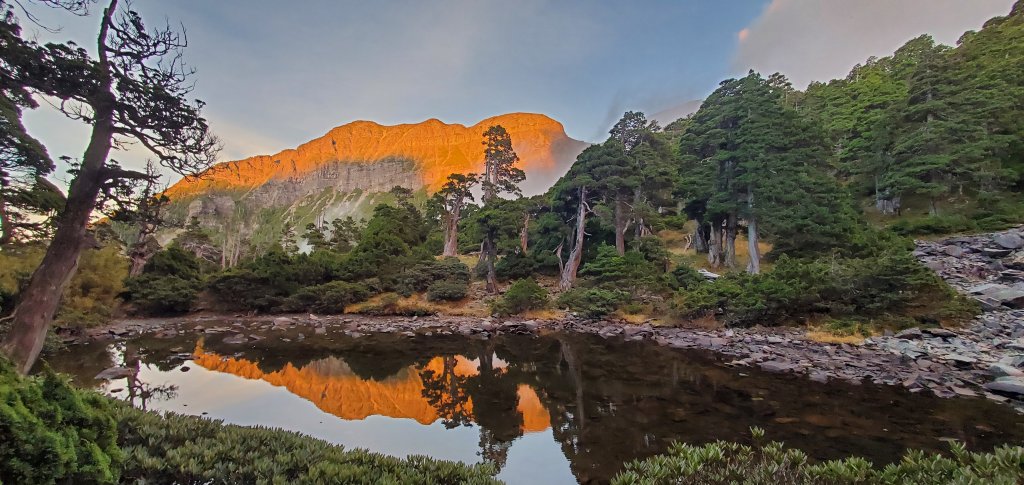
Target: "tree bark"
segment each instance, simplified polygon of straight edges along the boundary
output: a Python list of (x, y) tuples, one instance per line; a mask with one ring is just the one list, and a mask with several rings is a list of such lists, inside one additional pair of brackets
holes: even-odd
[(13, 315), (12, 327), (0, 346), (0, 350), (9, 357), (19, 374), (27, 374), (37, 359), (65, 288), (77, 270), (80, 255), (87, 240), (87, 225), (104, 180), (104, 167), (110, 151), (114, 132), (113, 117), (115, 99), (112, 93), (105, 48), (105, 42), (118, 0), (112, 0), (104, 14), (98, 38), (101, 75), (101, 84), (90, 103), (93, 110), (93, 125), (89, 143), (84, 153), (79, 173), (70, 186), (65, 209), (59, 217), (56, 232), (41, 263), (33, 273), (27, 286), (21, 293)]
[(523, 255), (526, 255), (528, 250), (528, 234), (530, 218), (530, 214), (531, 213), (527, 212), (524, 217), (523, 225), (521, 229), (520, 236), (520, 248)]
[(721, 220), (716, 218), (712, 220), (710, 231), (711, 231), (710, 243), (708, 249), (708, 259), (709, 265), (713, 268), (720, 268), (723, 263), (722, 253), (723, 251), (723, 230)]
[(484, 241), (484, 247), (483, 252), (485, 256), (486, 278), (486, 289), (488, 293), (495, 294), (498, 290), (498, 286), (495, 267), (496, 251), (496, 244), (489, 235)]
[(759, 241), (756, 216), (753, 214), (754, 196), (751, 191), (748, 195), (748, 243), (749, 261), (747, 269), (748, 273), (753, 274), (760, 274), (760, 254), (758, 245)]
[(616, 250), (619, 256), (623, 256), (625, 253), (625, 244), (624, 237), (627, 230), (628, 221), (625, 212), (625, 204), (621, 197), (622, 196), (617, 196), (615, 201), (614, 210), (614, 219), (615, 241)]
[(707, 230), (706, 225), (702, 219), (696, 220), (696, 225), (693, 236), (693, 246), (697, 254), (708, 253), (709, 249)]
[(737, 267), (736, 248), (736, 241), (738, 230), (738, 223), (736, 214), (734, 213), (728, 216), (726, 223), (725, 235), (726, 237), (724, 249), (724, 263), (726, 267), (731, 269)]
[(568, 260), (563, 267), (560, 277), (559, 288), (562, 291), (567, 291), (572, 287), (576, 279), (578, 269), (582, 259), (582, 254), (585, 235), (585, 223), (588, 206), (586, 200), (587, 188), (584, 186), (580, 188), (579, 207), (573, 247), (570, 252)]
[(452, 257), (457, 256), (458, 250), (458, 224), (460, 216), (459, 211), (454, 211), (447, 216), (447, 221), (445, 227), (445, 241), (444, 245), (443, 256), (448, 257)]
[(152, 257), (159, 249), (159, 244), (151, 234), (141, 234), (138, 241), (133, 244), (129, 252), (129, 277), (135, 277), (141, 274), (145, 266)]
[(14, 236), (14, 232), (7, 209), (6, 201), (1, 194), (0, 197), (0, 245), (5, 245), (11, 242)]

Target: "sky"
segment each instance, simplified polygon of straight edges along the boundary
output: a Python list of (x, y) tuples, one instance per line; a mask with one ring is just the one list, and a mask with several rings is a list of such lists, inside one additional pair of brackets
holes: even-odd
[[(195, 96), (208, 103), (204, 113), (224, 143), (223, 161), (279, 152), (320, 136), (336, 126), (362, 118), (384, 124), (413, 123), (432, 118), (469, 125), (494, 115), (511, 112), (541, 112), (563, 123), (570, 137), (591, 142), (603, 141), (610, 126), (627, 110), (640, 110), (666, 123), (695, 109), (720, 81), (755, 69), (766, 74), (784, 72), (797, 87), (846, 75), (852, 66), (872, 56), (885, 56), (910, 39), (927, 32), (943, 43), (954, 44), (963, 31), (979, 29), (986, 19), (1008, 13), (1014, 0), (638, 0), (626, 2), (570, 0), (411, 0), (381, 1), (294, 0), (290, 2), (257, 0), (135, 0), (134, 6), (149, 24), (184, 25), (190, 40), (185, 59), (197, 70)], [(88, 126), (67, 120), (46, 105), (25, 115), (27, 129), (46, 145), (52, 157), (80, 157), (88, 137)], [(26, 34), (41, 40), (73, 40), (84, 46), (93, 46), (100, 8), (84, 19), (38, 7), (33, 10), (47, 27), (61, 29), (53, 34), (24, 22)], [(140, 166), (146, 154), (137, 147), (113, 157), (130, 166)]]

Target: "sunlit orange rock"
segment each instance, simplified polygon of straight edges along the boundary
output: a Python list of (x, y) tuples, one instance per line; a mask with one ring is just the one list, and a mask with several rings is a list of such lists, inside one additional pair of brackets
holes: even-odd
[[(371, 416), (411, 419), (425, 425), (437, 421), (440, 417), (423, 395), (424, 385), (420, 371), (413, 367), (407, 368), (395, 375), (381, 381), (359, 378), (344, 361), (333, 357), (313, 362), (301, 368), (288, 364), (275, 372), (262, 372), (256, 363), (246, 359), (227, 357), (205, 351), (199, 342), (193, 354), (193, 363), (209, 370), (231, 374), (248, 379), (259, 380), (284, 388), (293, 394), (308, 400), (323, 411), (347, 420), (361, 420)], [(526, 384), (518, 387), (518, 410), (523, 416), (523, 432), (542, 431), (550, 427), (549, 415), (533, 389)], [(453, 371), (458, 376), (472, 376), (478, 374), (478, 362), (456, 355)], [(422, 370), (441, 374), (444, 368), (444, 358), (435, 356)], [(462, 409), (472, 413), (471, 399)]]
[[(527, 186), (537, 186), (541, 192), (565, 172), (586, 144), (568, 137), (560, 123), (542, 114), (512, 113), (489, 118), (469, 127), (459, 124), (447, 124), (435, 119), (413, 124), (385, 126), (369, 121), (357, 121), (334, 128), (325, 135), (297, 147), (271, 155), (261, 155), (237, 161), (219, 163), (200, 179), (182, 180), (168, 189), (167, 194), (172, 198), (186, 198), (218, 189), (250, 190), (271, 182), (308, 178), (323, 170), (335, 171), (336, 163), (373, 165), (383, 161), (399, 159), (411, 160), (415, 164), (413, 178), (389, 181), (394, 184), (417, 185), (432, 192), (439, 188), (450, 173), (482, 172), (483, 168), (483, 132), (493, 125), (501, 125), (509, 132), (520, 161), (519, 165), (527, 174)], [(372, 190), (380, 188), (351, 184), (349, 180), (338, 180), (339, 186)], [(358, 178), (359, 173), (345, 171), (338, 178)]]

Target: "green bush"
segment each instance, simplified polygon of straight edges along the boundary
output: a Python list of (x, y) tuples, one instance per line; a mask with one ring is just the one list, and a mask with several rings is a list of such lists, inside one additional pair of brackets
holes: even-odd
[(859, 258), (795, 259), (782, 256), (772, 270), (761, 274), (731, 273), (714, 281), (681, 290), (674, 301), (675, 308), (683, 316), (720, 312), (727, 323), (739, 326), (758, 324), (781, 324), (813, 314), (827, 314), (835, 318), (850, 316), (873, 318), (906, 314), (911, 310), (922, 324), (933, 324), (945, 320), (960, 320), (973, 315), (976, 309), (953, 291), (931, 271), (922, 265), (906, 250), (891, 248), (869, 257)]
[(603, 245), (598, 248), (596, 257), (584, 265), (580, 272), (581, 276), (586, 277), (584, 284), (614, 290), (620, 290), (627, 291), (631, 296), (635, 296), (644, 291), (659, 292), (665, 289), (665, 285), (662, 268), (647, 260), (643, 254), (630, 250), (620, 257), (613, 246)]
[(795, 484), (800, 485), (863, 484), (959, 484), (978, 483), (1006, 485), (1024, 483), (1024, 448), (1017, 446), (998, 447), (991, 453), (968, 453), (961, 443), (951, 443), (951, 458), (917, 451), (908, 451), (900, 462), (879, 469), (863, 458), (855, 457), (813, 464), (802, 451), (786, 448), (779, 442), (762, 443), (763, 430), (753, 428), (755, 442), (752, 446), (720, 441), (701, 446), (674, 443), (666, 454), (626, 464), (625, 470), (612, 479), (613, 485), (696, 483), (710, 485), (744, 484), (755, 485)]
[(528, 278), (534, 275), (538, 266), (537, 260), (531, 255), (520, 252), (514, 252), (503, 257), (498, 260), (495, 265), (495, 272), (498, 277), (505, 281), (516, 279)]
[(549, 302), (548, 292), (532, 278), (517, 280), (509, 287), (501, 298), (492, 303), (491, 310), (493, 314), (502, 316), (515, 315), (530, 310), (542, 309), (548, 306)]
[(597, 288), (575, 288), (561, 294), (557, 300), (558, 306), (578, 313), (587, 318), (600, 318), (614, 311), (621, 305), (629, 300), (629, 294), (622, 291)]
[(0, 358), (0, 483), (118, 483), (123, 456), (116, 442), (116, 424), (111, 415), (110, 402), (96, 393), (78, 391), (63, 378), (46, 369), (39, 377), (19, 378), (8, 361)]
[(246, 268), (233, 268), (211, 278), (207, 283), (207, 287), (213, 295), (224, 305), (232, 308), (249, 310), (268, 311), (282, 304), (288, 296), (288, 289), (274, 283), (270, 277), (264, 276)]
[(286, 299), (280, 308), (281, 311), (290, 312), (305, 312), (310, 311), (318, 313), (333, 314), (343, 313), (348, 305), (364, 301), (371, 296), (371, 291), (364, 284), (335, 281), (325, 284), (301, 288), (294, 294)]
[(137, 305), (144, 313), (157, 315), (181, 313), (187, 312), (198, 293), (199, 287), (198, 281), (188, 280), (174, 276), (165, 276), (154, 274), (143, 274), (138, 277), (128, 279), (125, 283), (126, 288), (125, 292), (131, 302)]
[(451, 283), (450, 288), (460, 285), (464, 288), (468, 286), (470, 279), (470, 269), (458, 259), (453, 257), (447, 257), (439, 260), (431, 259), (419, 263), (400, 274), (397, 290), (405, 296), (418, 292), (427, 291), (431, 286), (441, 282)]
[(694, 268), (686, 264), (680, 264), (673, 269), (670, 275), (674, 287), (687, 290), (693, 289), (703, 283), (707, 282), (707, 279), (703, 276)]
[(426, 296), (428, 301), (455, 301), (464, 299), (467, 295), (468, 291), (468, 284), (464, 282), (449, 280), (443, 280), (433, 283), (428, 287)]

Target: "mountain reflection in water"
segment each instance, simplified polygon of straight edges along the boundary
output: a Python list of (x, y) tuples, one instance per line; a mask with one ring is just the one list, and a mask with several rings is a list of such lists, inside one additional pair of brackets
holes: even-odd
[(905, 447), (944, 452), (953, 438), (978, 451), (1024, 439), (1021, 417), (1008, 408), (980, 399), (940, 399), (888, 387), (839, 383), (819, 384), (803, 378), (728, 367), (712, 354), (676, 350), (648, 343), (605, 340), (595, 336), (560, 334), (532, 336), (503, 335), (484, 340), (453, 336), (368, 335), (357, 338), (338, 332), (299, 338), (300, 330), (255, 332), (260, 338), (240, 345), (223, 342), (225, 334), (206, 335), (187, 332), (171, 338), (144, 336), (113, 344), (98, 343), (74, 347), (49, 361), (52, 367), (75, 376), (79, 384), (96, 387), (124, 399), (124, 380), (102, 383), (91, 378), (110, 365), (138, 366), (141, 384), (174, 387), (175, 393), (149, 398), (149, 408), (204, 415), (238, 424), (282, 427), (341, 444), (399, 456), (418, 454), (469, 462), (487, 460), (502, 469), (499, 477), (510, 483), (605, 483), (629, 461), (666, 451), (673, 440), (698, 444), (716, 440), (749, 441), (750, 426), (764, 427), (769, 438), (806, 451), (814, 461), (861, 454), (877, 464), (897, 460)]
[[(460, 355), (434, 357), (424, 365), (411, 365), (382, 380), (360, 378), (342, 358), (330, 357), (311, 362), (299, 368), (289, 363), (277, 371), (263, 372), (255, 362), (242, 358), (225, 357), (215, 353), (205, 351), (200, 340), (193, 354), (193, 362), (207, 369), (251, 379), (257, 379), (288, 389), (291, 393), (308, 400), (326, 412), (345, 420), (360, 420), (372, 416), (412, 419), (424, 425), (440, 420), (455, 424), (467, 424), (473, 422), (472, 395), (467, 390), (475, 380), (495, 380), (505, 373), (507, 364), (494, 357), (492, 365), (483, 368), (492, 375), (481, 376), (480, 358), (472, 360)], [(521, 430), (525, 433), (543, 431), (550, 427), (550, 420), (534, 389), (525, 383), (516, 386), (515, 399)]]

